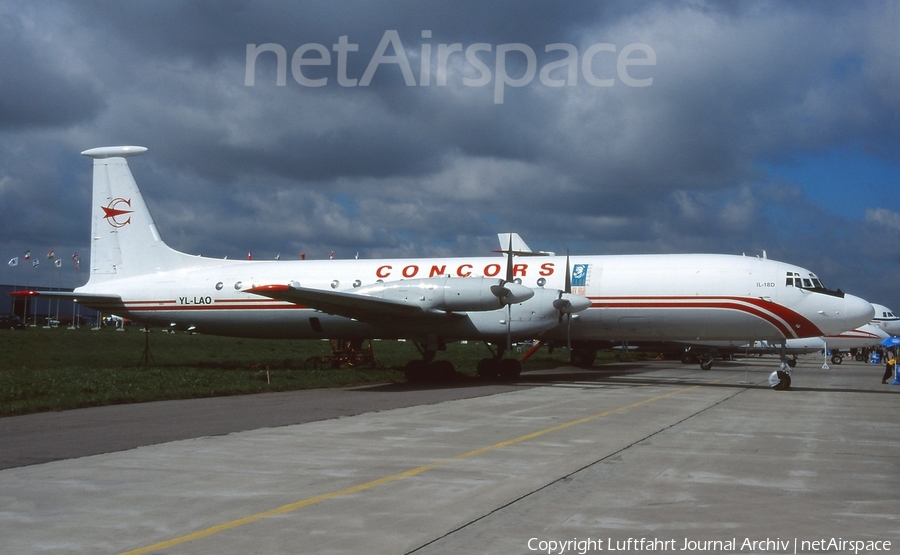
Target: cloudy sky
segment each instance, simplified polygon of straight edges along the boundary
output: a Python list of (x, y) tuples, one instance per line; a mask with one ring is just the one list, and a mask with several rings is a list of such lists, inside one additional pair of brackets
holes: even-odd
[[(830, 285), (900, 310), (900, 53), (900, 2), (703, 2), (398, 1), (394, 2), (0, 2), (0, 282), (72, 286), (85, 280), (89, 249), (90, 161), (78, 152), (96, 146), (135, 144), (151, 149), (130, 163), (165, 241), (179, 250), (216, 257), (292, 258), (363, 257), (484, 255), (497, 246), (496, 232), (518, 231), (534, 249), (593, 254), (706, 252), (761, 255), (806, 266)], [(65, 264), (57, 271), (44, 259), (51, 248)], [(81, 276), (74, 275), (70, 258), (75, 251), (83, 257)], [(44, 260), (37, 269), (23, 263), (24, 251)]]

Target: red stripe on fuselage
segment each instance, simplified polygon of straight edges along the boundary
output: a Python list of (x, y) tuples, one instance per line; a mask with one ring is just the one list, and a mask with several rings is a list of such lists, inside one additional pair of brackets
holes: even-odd
[(787, 338), (823, 336), (820, 329), (806, 318), (793, 310), (774, 302), (752, 297), (712, 297), (678, 296), (676, 297), (591, 297), (593, 308), (633, 308), (656, 309), (689, 309), (704, 308), (740, 311), (762, 319), (774, 326)]
[(272, 299), (235, 299), (231, 300), (219, 300), (209, 304), (180, 304), (174, 300), (130, 301), (123, 302), (130, 312), (147, 312), (162, 311), (166, 312), (179, 311), (206, 311), (229, 310), (255, 310), (310, 309), (306, 306)]
[[(600, 309), (604, 308), (677, 309), (715, 309), (739, 311), (764, 320), (776, 328), (787, 338), (823, 336), (823, 334), (816, 325), (795, 311), (777, 303), (753, 297), (677, 297), (590, 297), (592, 304), (591, 308)], [(264, 310), (310, 309), (310, 307), (277, 300), (249, 299), (217, 300), (210, 304), (180, 304), (175, 300), (128, 301), (124, 303), (130, 312), (181, 311)]]

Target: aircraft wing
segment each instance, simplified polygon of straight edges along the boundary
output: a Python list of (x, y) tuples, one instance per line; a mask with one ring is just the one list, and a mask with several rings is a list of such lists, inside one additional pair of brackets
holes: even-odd
[(307, 288), (294, 285), (284, 285), (279, 284), (258, 286), (246, 290), (246, 292), (309, 307), (329, 314), (333, 314), (364, 321), (373, 321), (397, 318), (420, 318), (431, 315), (420, 306), (401, 301), (380, 298), (367, 295)]
[(121, 296), (113, 294), (101, 294), (70, 292), (52, 291), (27, 290), (23, 291), (16, 291), (9, 293), (10, 296), (17, 297), (38, 297), (52, 299), (57, 299), (70, 300), (96, 310), (103, 312), (122, 312), (127, 310)]

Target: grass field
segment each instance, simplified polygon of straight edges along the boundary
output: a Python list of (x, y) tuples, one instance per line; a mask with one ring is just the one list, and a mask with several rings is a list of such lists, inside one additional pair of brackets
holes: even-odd
[[(0, 330), (0, 416), (113, 404), (345, 386), (406, 381), (402, 369), (407, 361), (421, 356), (410, 342), (373, 341), (373, 350), (380, 364), (378, 368), (304, 369), (304, 363), (310, 357), (331, 354), (328, 341), (297, 341), (229, 338), (152, 330), (149, 335), (136, 326), (121, 332), (108, 327), (103, 330), (30, 327), (27, 331)], [(454, 343), (437, 358), (451, 360), (459, 373), (474, 375), (477, 361), (489, 355), (485, 346), (479, 343)], [(560, 365), (566, 361), (565, 349), (558, 349), (551, 355), (543, 348), (524, 365), (526, 370)], [(147, 364), (141, 361), (148, 338), (152, 362)]]

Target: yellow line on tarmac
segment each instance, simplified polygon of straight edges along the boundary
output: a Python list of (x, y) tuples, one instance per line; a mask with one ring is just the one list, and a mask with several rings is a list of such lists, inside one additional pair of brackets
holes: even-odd
[[(454, 461), (463, 460), (552, 433), (651, 403), (698, 388), (698, 385), (681, 389), (582, 418), (467, 452), (452, 458), (438, 461), (399, 473), (340, 490), (323, 494), (211, 527), (197, 532), (120, 554), (123, 555), (141, 555), (175, 546), (184, 543), (203, 538), (261, 520), (265, 518), (290, 512), (330, 499), (336, 498), (367, 490), (405, 478), (411, 477), (446, 465)], [(727, 379), (723, 378), (709, 383), (713, 383)]]

